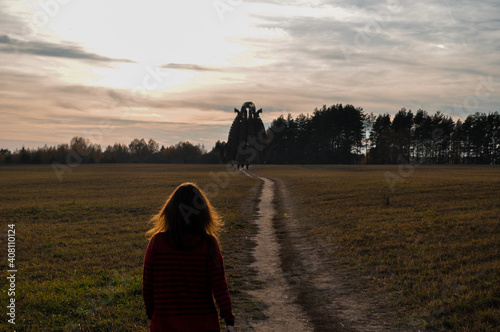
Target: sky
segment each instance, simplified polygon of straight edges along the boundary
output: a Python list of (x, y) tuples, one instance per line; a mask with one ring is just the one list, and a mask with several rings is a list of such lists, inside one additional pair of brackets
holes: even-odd
[(104, 147), (118, 142), (128, 144), (135, 138), (151, 138), (166, 146), (185, 141), (204, 145), (209, 151), (217, 140), (226, 141), (230, 126), (235, 116), (234, 110), (248, 100), (264, 110), (261, 116), (266, 125), (281, 115), (313, 114), (315, 108), (341, 103), (363, 108), (366, 113), (395, 113), (403, 107), (413, 110), (423, 109), (432, 114), (439, 110), (455, 120), (476, 112), (500, 112), (500, 1), (456, 1), (350, 0), (327, 1), (183, 0), (152, 0), (136, 1), (112, 0), (0, 0), (0, 149), (33, 148), (68, 143), (73, 136), (83, 136)]

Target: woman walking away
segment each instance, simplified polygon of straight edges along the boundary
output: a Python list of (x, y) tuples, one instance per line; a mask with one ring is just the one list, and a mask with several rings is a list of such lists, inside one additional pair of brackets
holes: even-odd
[(184, 183), (175, 189), (161, 209), (151, 220), (155, 226), (145, 234), (151, 237), (146, 253), (143, 272), (143, 294), (147, 316), (151, 320), (150, 331), (180, 331), (185, 332), (220, 331), (219, 314), (214, 303), (214, 299), (219, 309), (220, 317), (226, 321), (226, 331), (233, 331), (235, 318), (232, 312), (232, 306), (225, 275), (222, 255), (216, 235), (222, 224), (218, 215), (203, 192), (194, 183)]

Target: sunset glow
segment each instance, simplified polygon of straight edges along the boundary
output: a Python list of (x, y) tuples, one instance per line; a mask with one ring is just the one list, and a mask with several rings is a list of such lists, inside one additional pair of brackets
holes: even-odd
[(458, 2), (429, 1), (416, 3), (397, 1), (320, 1), (308, 2), (262, 1), (163, 1), (30, 0), (19, 1), (7, 0), (0, 3), (0, 74), (0, 119), (4, 125), (0, 138), (1, 147), (10, 149), (67, 143), (71, 137), (97, 130), (102, 121), (113, 123), (114, 128), (95, 139), (98, 144), (128, 143), (135, 137), (153, 138), (166, 146), (185, 140), (211, 147), (217, 140), (226, 140), (234, 109), (251, 100), (264, 111), (262, 117), (266, 125), (281, 114), (312, 113), (316, 107), (340, 103), (362, 107), (366, 112), (395, 114), (401, 107), (443, 112), (457, 119), (472, 113), (498, 111), (500, 86), (499, 53), (500, 26), (497, 19), (500, 9), (497, 3), (465, 1)]

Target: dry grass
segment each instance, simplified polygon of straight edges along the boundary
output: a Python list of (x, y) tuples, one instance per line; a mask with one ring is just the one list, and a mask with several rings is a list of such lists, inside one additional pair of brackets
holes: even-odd
[[(500, 324), (500, 222), (500, 167), (436, 167), (416, 166), (413, 173), (399, 172), (396, 166), (255, 166), (251, 170), (259, 175), (280, 179), (285, 183), (294, 201), (295, 212), (305, 224), (309, 240), (325, 246), (325, 253), (331, 257), (330, 268), (338, 269), (350, 278), (352, 286), (386, 299), (385, 309), (398, 315), (401, 324), (433, 330), (474, 331), (495, 330)], [(386, 180), (387, 175), (398, 179), (392, 192)]]
[[(253, 166), (252, 171), (262, 175), (282, 179), (294, 201), (295, 212), (305, 224), (307, 238), (321, 245), (330, 258), (330, 266), (350, 277), (353, 286), (385, 297), (387, 310), (396, 313), (402, 323), (434, 330), (477, 331), (493, 330), (500, 325), (500, 240), (499, 220), (500, 210), (500, 169), (492, 167), (417, 167), (411, 176), (404, 176), (391, 193), (384, 176), (385, 172), (401, 176), (396, 167), (366, 166)], [(2, 167), (0, 205), (5, 235), (7, 223), (15, 223), (17, 239), (16, 264), (18, 271), (16, 302), (18, 331), (77, 330), (87, 331), (96, 330), (146, 331), (148, 326), (140, 292), (142, 262), (147, 243), (144, 233), (148, 228), (146, 222), (178, 184), (185, 181), (195, 181), (202, 186), (217, 182), (210, 177), (210, 172), (225, 172), (224, 166), (154, 165), (81, 165), (59, 182), (50, 166)], [(255, 226), (251, 221), (254, 215), (259, 183), (248, 177), (232, 173), (228, 185), (212, 201), (224, 217), (226, 227), (221, 239), (228, 278), (239, 324), (243, 325), (250, 319), (262, 317), (261, 304), (254, 302), (245, 291), (255, 286), (254, 271), (249, 269)], [(7, 299), (5, 278), (3, 278), (0, 300), (4, 304)], [(0, 331), (7, 328), (5, 319), (0, 322)], [(7, 271), (4, 258), (0, 269)], [(308, 303), (322, 302), (313, 297)]]
[[(7, 233), (7, 223), (15, 223), (17, 242), (15, 263), (18, 270), (16, 288), (16, 331), (50, 331), (55, 330), (78, 331), (148, 331), (148, 323), (144, 310), (141, 289), (143, 260), (148, 241), (144, 234), (148, 227), (146, 223), (159, 208), (176, 186), (185, 181), (197, 182), (204, 189), (208, 184), (213, 204), (223, 216), (225, 227), (221, 240), (230, 290), (234, 301), (234, 310), (240, 324), (260, 314), (261, 304), (253, 301), (245, 292), (253, 286), (252, 276), (256, 273), (248, 268), (252, 259), (251, 250), (254, 244), (251, 237), (256, 231), (252, 222), (259, 182), (237, 173), (225, 173), (225, 166), (175, 165), (80, 165), (71, 173), (66, 173), (63, 182), (59, 182), (51, 166), (32, 166), (2, 167), (0, 181), (2, 189), (0, 208), (3, 222), (3, 233)], [(3, 277), (1, 303), (7, 302), (5, 279)], [(0, 320), (0, 330), (7, 330), (7, 318)], [(7, 271), (6, 259), (3, 259), (0, 268)], [(215, 172), (218, 176), (219, 182), (211, 177)]]

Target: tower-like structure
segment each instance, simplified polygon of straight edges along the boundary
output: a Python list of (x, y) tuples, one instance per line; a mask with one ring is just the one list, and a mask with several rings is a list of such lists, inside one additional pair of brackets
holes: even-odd
[(262, 109), (256, 110), (255, 105), (251, 102), (246, 102), (242, 105), (241, 110), (235, 109), (236, 116), (231, 126), (226, 147), (226, 156), (229, 161), (245, 162), (249, 163), (254, 162), (262, 162), (262, 151), (267, 141), (267, 137), (264, 125), (259, 115), (262, 111)]

